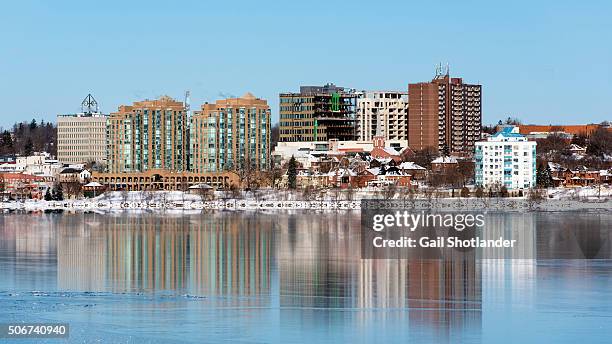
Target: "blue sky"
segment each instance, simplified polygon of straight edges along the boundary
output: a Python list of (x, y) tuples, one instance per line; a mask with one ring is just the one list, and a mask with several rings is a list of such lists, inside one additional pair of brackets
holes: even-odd
[(608, 102), (612, 95), (612, 4), (604, 1), (515, 1), (502, 3), (493, 1), (387, 1), (351, 2), (319, 1), (166, 1), (24, 1), (3, 2), (0, 19), (0, 127), (34, 117), (52, 121), (57, 114), (78, 111), (81, 100), (91, 91), (106, 113), (115, 111), (118, 105), (165, 94), (182, 99), (185, 90), (191, 90), (193, 108), (226, 95), (241, 95), (248, 91), (267, 99), (278, 119), (278, 93), (297, 90), (300, 85), (333, 82), (338, 85), (360, 89), (388, 89), (407, 90), (407, 83), (430, 80), (437, 62), (450, 63), (451, 75), (463, 77), (465, 81), (483, 84), (483, 123), (491, 123), (509, 115), (530, 123), (570, 123), (599, 122), (612, 119), (612, 107)]

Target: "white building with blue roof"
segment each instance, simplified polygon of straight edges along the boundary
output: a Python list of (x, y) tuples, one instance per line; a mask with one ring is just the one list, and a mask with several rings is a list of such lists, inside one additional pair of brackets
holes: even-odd
[(495, 134), (488, 137), (486, 141), (477, 142), (475, 149), (475, 182), (477, 186), (487, 188), (504, 186), (510, 190), (534, 188), (536, 184), (536, 142), (527, 140), (527, 138), (519, 133), (519, 128), (514, 126), (507, 126)]

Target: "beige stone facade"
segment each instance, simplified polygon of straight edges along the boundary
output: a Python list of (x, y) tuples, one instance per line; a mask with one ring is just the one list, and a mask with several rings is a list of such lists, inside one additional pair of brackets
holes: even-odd
[(100, 114), (76, 114), (72, 115), (59, 115), (57, 118), (57, 135), (58, 139), (57, 154), (57, 159), (62, 163), (70, 163), (74, 164), (95, 162), (101, 164), (106, 163), (106, 124), (107, 116)]
[(174, 172), (163, 170), (147, 170), (149, 171), (138, 173), (92, 173), (92, 180), (106, 186), (111, 190), (143, 191), (146, 190), (175, 190), (185, 191), (191, 186), (202, 184), (207, 184), (216, 189), (227, 189), (240, 186), (239, 176), (235, 173), (230, 171), (217, 173), (202, 173), (180, 172)]
[(357, 99), (357, 133), (359, 141), (371, 141), (376, 134), (377, 130), (377, 123), (381, 124), (380, 132), (386, 140), (408, 140), (408, 96), (407, 92), (388, 91), (374, 91), (372, 92), (364, 92), (362, 97)]

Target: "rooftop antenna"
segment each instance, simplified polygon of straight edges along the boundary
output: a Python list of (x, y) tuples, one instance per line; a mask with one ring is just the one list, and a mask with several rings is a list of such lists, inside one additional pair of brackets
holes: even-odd
[(445, 66), (441, 61), (436, 67), (436, 71), (435, 76), (436, 79), (442, 78), (446, 76), (449, 76), (449, 69), (450, 71), (449, 65), (447, 62)]
[(82, 101), (81, 106), (81, 111), (85, 114), (87, 114), (98, 113), (99, 109), (97, 101), (94, 98), (91, 94), (87, 94), (89, 95)]

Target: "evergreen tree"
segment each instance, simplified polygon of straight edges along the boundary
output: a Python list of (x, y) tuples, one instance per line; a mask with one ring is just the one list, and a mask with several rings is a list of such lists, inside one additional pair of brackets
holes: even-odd
[(33, 152), (33, 143), (31, 139), (32, 138), (28, 138), (28, 139), (24, 147), (24, 155), (27, 156), (31, 156)]
[(53, 189), (52, 194), (52, 199), (56, 201), (60, 201), (64, 200), (63, 192), (62, 188), (60, 184), (56, 184)]
[(287, 175), (288, 173), (288, 187), (291, 189), (296, 189), (297, 185), (297, 163), (293, 155), (289, 161)]
[(47, 188), (46, 192), (44, 196), (44, 200), (48, 201), (52, 201), (53, 199), (53, 197), (51, 193), (51, 188)]
[(14, 153), (14, 149), (13, 140), (11, 134), (8, 130), (6, 130), (2, 132), (2, 136), (0, 138), (0, 154), (12, 154)]
[(536, 183), (538, 187), (548, 188), (553, 186), (552, 176), (552, 172), (549, 165), (547, 163), (545, 167), (543, 164), (540, 164), (537, 169), (536, 172)]
[(547, 189), (549, 187), (553, 187), (554, 185), (552, 176), (552, 172), (550, 167), (547, 163), (545, 170), (545, 176), (544, 176)]

